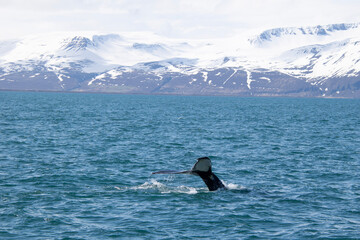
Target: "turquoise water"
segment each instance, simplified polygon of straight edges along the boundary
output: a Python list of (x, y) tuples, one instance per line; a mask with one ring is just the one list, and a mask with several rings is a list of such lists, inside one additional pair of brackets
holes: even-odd
[[(160, 96), (0, 92), (0, 239), (359, 239), (360, 233), (360, 101), (340, 99), (308, 99)], [(210, 193), (199, 177), (186, 175), (150, 175), (154, 170), (190, 170), (197, 157), (208, 156), (212, 159), (213, 170), (229, 189)]]

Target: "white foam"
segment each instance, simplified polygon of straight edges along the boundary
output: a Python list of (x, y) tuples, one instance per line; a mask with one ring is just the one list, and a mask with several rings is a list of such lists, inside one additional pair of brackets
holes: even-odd
[(240, 188), (244, 188), (243, 187), (236, 184), (230, 183), (226, 185), (227, 188), (231, 190), (236, 190)]
[(246, 191), (249, 190), (245, 187), (244, 186), (232, 183), (227, 183), (223, 181), (222, 181), (226, 188), (230, 190), (237, 190)]
[(189, 194), (197, 194), (199, 192), (196, 188), (192, 187), (184, 186), (180, 186), (176, 188), (175, 187), (175, 192)]
[[(198, 188), (183, 185), (177, 186), (173, 186), (167, 185), (158, 181), (154, 179), (151, 179), (151, 180), (140, 185), (131, 187), (125, 187), (123, 188), (115, 186), (114, 188), (118, 190), (131, 190), (136, 191), (153, 190), (159, 192), (163, 194), (175, 193), (186, 194), (196, 194), (200, 193), (211, 192), (205, 187), (201, 188), (197, 187)], [(250, 191), (250, 190), (243, 186), (237, 184), (231, 183), (227, 183), (223, 181), (222, 181), (226, 188), (229, 190), (246, 191), (246, 192)]]
[(157, 189), (164, 188), (165, 186), (165, 185), (153, 179), (152, 178), (150, 182), (146, 182), (143, 184), (139, 186), (135, 187), (132, 188), (134, 189), (155, 189), (153, 188)]
[(164, 194), (167, 193), (175, 193), (192, 194), (196, 194), (200, 192), (204, 192), (208, 190), (205, 188), (196, 188), (183, 185), (179, 186), (168, 186), (162, 183), (155, 180), (156, 179), (152, 179), (148, 182), (146, 182), (140, 185), (132, 187), (128, 187), (122, 188), (115, 186), (114, 188), (118, 190), (133, 190), (137, 191), (148, 190), (154, 190)]

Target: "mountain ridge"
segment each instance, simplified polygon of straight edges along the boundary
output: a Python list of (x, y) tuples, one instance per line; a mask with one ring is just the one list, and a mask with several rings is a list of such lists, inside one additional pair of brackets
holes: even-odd
[(14, 90), (98, 92), (168, 94), (262, 96), (332, 97), (360, 98), (360, 23), (352, 24), (335, 24), (311, 27), (276, 28), (264, 31), (254, 36), (240, 35), (225, 39), (191, 40), (165, 38), (151, 33), (108, 33), (104, 34), (94, 33), (54, 33), (46, 35), (32, 36), (17, 40), (0, 41), (0, 89)]

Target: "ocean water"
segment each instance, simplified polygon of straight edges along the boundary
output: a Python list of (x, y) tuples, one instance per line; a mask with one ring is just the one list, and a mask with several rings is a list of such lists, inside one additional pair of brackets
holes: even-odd
[[(360, 101), (345, 99), (246, 98), (227, 97), (158, 96), (55, 93), (0, 92), (0, 239), (360, 239)], [(210, 192), (199, 177), (187, 175), (150, 175), (155, 170), (189, 170), (198, 157), (208, 156), (212, 159), (213, 170), (229, 189)]]

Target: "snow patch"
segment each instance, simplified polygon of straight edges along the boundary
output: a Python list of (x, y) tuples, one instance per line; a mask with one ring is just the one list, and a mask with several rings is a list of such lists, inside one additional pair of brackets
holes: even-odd
[(205, 82), (207, 82), (208, 76), (208, 72), (202, 72), (203, 80)]
[(271, 83), (271, 79), (267, 77), (260, 77), (259, 79), (265, 80), (269, 82), (270, 83)]
[(237, 72), (237, 70), (234, 70), (234, 71), (223, 83), (224, 86), (230, 78), (231, 79)]
[(69, 80), (70, 76), (67, 76), (63, 74), (58, 74), (57, 77), (61, 83), (62, 82), (64, 81), (64, 78), (68, 78)]
[(197, 79), (196, 78), (192, 78), (192, 80), (188, 83), (191, 84), (192, 84), (192, 83), (197, 81)]
[(97, 76), (89, 81), (88, 86), (92, 85), (94, 81), (98, 80), (102, 80), (106, 78), (108, 76), (106, 75), (108, 74), (104, 73), (102, 74), (101, 74)]
[(247, 75), (247, 86), (250, 91), (251, 89), (251, 82), (255, 81), (251, 79), (251, 72), (247, 70), (245, 70), (245, 71)]
[(107, 72), (110, 76), (111, 79), (116, 79), (117, 77), (122, 75), (123, 73), (119, 71), (113, 70), (111, 70)]
[(28, 78), (33, 78), (40, 75), (40, 73), (37, 73), (33, 75)]

